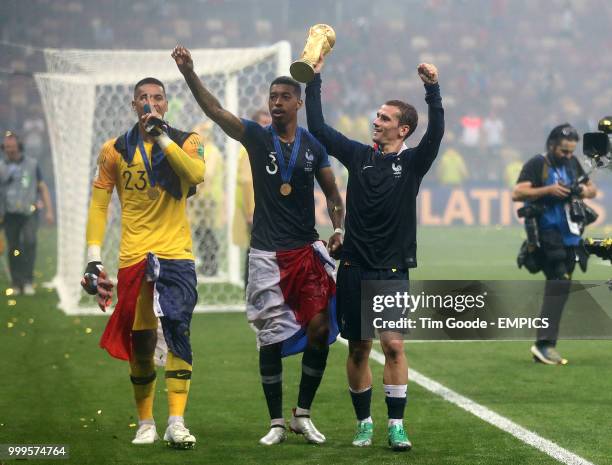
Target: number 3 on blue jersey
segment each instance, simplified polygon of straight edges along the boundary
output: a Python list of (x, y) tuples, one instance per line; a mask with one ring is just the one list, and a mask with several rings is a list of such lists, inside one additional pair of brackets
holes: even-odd
[(269, 153), (269, 156), (271, 163), (272, 166), (266, 165), (266, 170), (268, 174), (273, 175), (277, 173), (278, 169), (277, 161), (275, 155), (274, 151), (273, 153)]

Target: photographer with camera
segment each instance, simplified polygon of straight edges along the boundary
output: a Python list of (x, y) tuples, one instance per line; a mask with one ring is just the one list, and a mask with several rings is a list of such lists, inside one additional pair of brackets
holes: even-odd
[(513, 193), (513, 201), (525, 201), (525, 206), (519, 210), (519, 215), (524, 217), (528, 238), (521, 249), (518, 260), (519, 267), (524, 265), (532, 274), (542, 270), (546, 278), (545, 291), (540, 318), (548, 318), (549, 328), (538, 330), (536, 341), (531, 350), (535, 361), (551, 365), (566, 364), (567, 360), (561, 357), (556, 348), (561, 315), (568, 297), (572, 274), (577, 260), (584, 272), (586, 268), (587, 255), (582, 244), (581, 236), (585, 225), (590, 224), (596, 216), (583, 202), (583, 198), (593, 198), (596, 194), (596, 189), (573, 154), (580, 138), (575, 128), (566, 123), (555, 127), (548, 136), (546, 143), (546, 153), (534, 156), (523, 166)]

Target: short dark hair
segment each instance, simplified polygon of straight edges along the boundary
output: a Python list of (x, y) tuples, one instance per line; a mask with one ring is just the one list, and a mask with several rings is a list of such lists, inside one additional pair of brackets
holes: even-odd
[(404, 139), (408, 138), (415, 130), (418, 124), (418, 114), (414, 106), (400, 100), (389, 100), (385, 102), (385, 105), (397, 107), (400, 111), (399, 120), (400, 125), (409, 125), (409, 130), (407, 134)]
[(151, 77), (146, 77), (137, 82), (135, 86), (134, 87), (134, 96), (135, 96), (138, 89), (140, 87), (146, 84), (152, 84), (160, 86), (163, 90), (165, 96), (166, 90), (164, 84), (159, 80), (155, 78)]
[(278, 84), (283, 85), (287, 85), (293, 87), (294, 91), (298, 98), (301, 98), (301, 86), (299, 82), (288, 76), (279, 76), (272, 81), (270, 85), (270, 91), (273, 86)]
[(560, 144), (562, 140), (566, 140), (578, 142), (580, 139), (578, 132), (571, 124), (567, 123), (562, 124), (557, 126), (552, 129), (546, 141), (546, 146), (547, 150), (551, 150), (555, 147)]

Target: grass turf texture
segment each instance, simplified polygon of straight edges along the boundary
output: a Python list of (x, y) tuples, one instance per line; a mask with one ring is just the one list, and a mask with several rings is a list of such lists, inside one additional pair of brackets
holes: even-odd
[[(0, 304), (0, 349), (3, 354), (3, 380), (0, 384), (0, 443), (64, 443), (70, 445), (70, 461), (44, 461), (40, 463), (112, 464), (205, 463), (354, 463), (475, 464), (556, 463), (553, 459), (415, 385), (410, 385), (406, 421), (408, 433), (415, 449), (407, 454), (393, 453), (386, 448), (386, 411), (381, 385), (382, 367), (371, 361), (374, 378), (373, 416), (376, 423), (374, 445), (366, 450), (350, 447), (355, 424), (344, 372), (346, 348), (338, 343), (332, 346), (326, 374), (313, 408), (313, 420), (329, 440), (324, 446), (311, 446), (292, 433), (285, 444), (267, 449), (256, 442), (268, 429), (267, 413), (259, 381), (254, 333), (249, 329), (242, 314), (195, 314), (192, 335), (195, 359), (193, 380), (186, 420), (199, 441), (195, 451), (177, 451), (166, 448), (161, 442), (149, 447), (130, 445), (136, 421), (127, 365), (111, 358), (96, 346), (107, 318), (94, 316), (70, 317), (55, 309), (56, 295), (40, 289), (35, 297), (2, 297)], [(407, 343), (408, 360), (413, 368), (597, 464), (612, 464), (612, 443), (607, 422), (606, 406), (612, 405), (612, 396), (606, 375), (612, 341), (561, 341), (560, 348), (571, 364), (562, 368), (531, 364), (527, 342)], [(420, 279), (447, 278), (527, 279), (527, 273), (517, 271), (512, 260), (517, 249), (519, 230), (503, 231), (476, 228), (420, 229), (420, 268), (411, 277)], [(296, 401), (299, 380), (300, 356), (284, 360), (285, 416)], [(42, 230), (39, 258), (40, 280), (49, 279), (53, 272), (53, 236)], [(159, 376), (155, 410), (159, 431), (163, 435), (167, 413), (163, 376)], [(586, 277), (590, 280), (610, 278), (611, 267), (596, 265), (594, 260)], [(483, 260), (476, 259), (475, 248), (480, 248)]]

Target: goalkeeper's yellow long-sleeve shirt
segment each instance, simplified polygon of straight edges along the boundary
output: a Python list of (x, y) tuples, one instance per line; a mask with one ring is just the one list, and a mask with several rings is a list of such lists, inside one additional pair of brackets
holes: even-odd
[[(98, 158), (98, 172), (93, 184), (87, 227), (87, 244), (100, 246), (103, 242), (107, 219), (108, 208), (113, 190), (116, 187), (121, 206), (121, 238), (119, 258), (119, 268), (130, 266), (145, 258), (149, 251), (164, 259), (193, 259), (191, 234), (186, 212), (186, 194), (189, 188), (203, 181), (205, 169), (203, 154), (203, 146), (198, 134), (192, 134), (185, 141), (182, 147), (171, 141), (162, 149), (170, 165), (181, 180), (182, 197), (178, 200), (158, 186), (159, 196), (154, 199), (150, 199), (149, 192), (151, 186), (140, 150), (136, 149), (132, 162), (128, 164), (114, 147), (116, 139), (111, 139), (104, 144)], [(145, 154), (150, 164), (153, 144), (144, 141)]]

